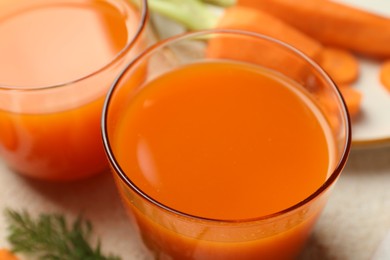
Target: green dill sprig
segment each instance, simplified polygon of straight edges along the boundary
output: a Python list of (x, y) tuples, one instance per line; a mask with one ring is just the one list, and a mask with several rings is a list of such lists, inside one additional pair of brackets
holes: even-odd
[(36, 257), (41, 260), (120, 260), (120, 258), (112, 255), (104, 256), (101, 251), (100, 242), (93, 248), (89, 242), (92, 232), (92, 224), (79, 216), (70, 227), (63, 216), (58, 214), (41, 214), (37, 219), (33, 219), (26, 211), (18, 212), (11, 210), (6, 210), (5, 214), (8, 221), (8, 229), (9, 233), (7, 238), (12, 247), (12, 250), (17, 253), (22, 253)]

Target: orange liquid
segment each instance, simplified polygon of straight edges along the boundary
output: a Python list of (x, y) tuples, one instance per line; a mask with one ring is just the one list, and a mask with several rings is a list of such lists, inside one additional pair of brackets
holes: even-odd
[[(205, 218), (236, 221), (257, 218), (284, 210), (307, 198), (324, 183), (330, 170), (331, 158), (330, 131), (319, 111), (305, 94), (301, 87), (269, 71), (247, 65), (235, 63), (199, 63), (180, 68), (164, 75), (145, 86), (129, 104), (114, 136), (113, 150), (123, 170), (136, 186), (153, 199), (180, 212)], [(276, 237), (262, 241), (252, 241), (243, 245), (239, 243), (215, 243), (183, 237), (158, 225), (135, 209), (137, 219), (150, 246), (167, 252), (175, 259), (267, 259), (262, 257), (286, 258), (308, 233), (314, 217)]]
[(92, 1), (88, 4), (84, 3), (56, 4), (52, 3), (16, 12), (0, 20), (0, 35), (6, 35), (0, 42), (0, 83), (5, 85), (18, 86), (48, 86), (67, 82), (81, 78), (103, 67), (115, 58), (118, 52), (126, 45), (128, 37), (128, 31), (123, 17), (115, 7), (103, 2)]
[(40, 179), (63, 181), (72, 180), (86, 177), (96, 173), (101, 172), (107, 168), (106, 160), (100, 138), (99, 126), (100, 116), (103, 100), (101, 99), (90, 104), (68, 111), (41, 115), (15, 114), (0, 111), (0, 131), (1, 155), (12, 168), (16, 171), (29, 176)]
[[(0, 35), (6, 35), (0, 42), (0, 85), (19, 86), (22, 90), (31, 87), (43, 87), (60, 84), (77, 80), (97, 71), (109, 64), (128, 43), (135, 33), (138, 25), (138, 14), (132, 8), (128, 18), (115, 7), (107, 2), (99, 1), (85, 1), (62, 3), (52, 1), (45, 4), (15, 12), (0, 19)], [(33, 177), (54, 180), (70, 180), (88, 176), (104, 170), (107, 166), (100, 135), (100, 118), (104, 94), (120, 69), (116, 68), (101, 72), (103, 79), (91, 79), (67, 85), (57, 89), (35, 90), (34, 97), (28, 98), (26, 92), (15, 92), (15, 100), (24, 95), (18, 109), (4, 106), (0, 108), (0, 153), (7, 163), (15, 170)], [(38, 112), (25, 108), (31, 106), (40, 107), (35, 104), (43, 104)], [(58, 100), (51, 105), (45, 110), (47, 100)], [(70, 104), (57, 107), (55, 103), (61, 104), (66, 101)], [(68, 89), (66, 95), (61, 89)]]

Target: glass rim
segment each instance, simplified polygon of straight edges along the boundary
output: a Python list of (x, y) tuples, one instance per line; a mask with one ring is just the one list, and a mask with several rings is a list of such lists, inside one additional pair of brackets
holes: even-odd
[[(340, 175), (347, 161), (351, 146), (351, 138), (352, 134), (351, 127), (351, 120), (346, 105), (345, 101), (335, 83), (323, 69), (309, 57), (294, 47), (281, 41), (268, 36), (252, 32), (228, 29), (213, 29), (194, 32), (187, 32), (171, 37), (153, 45), (146, 49), (131, 62), (126, 67), (117, 77), (111, 86), (106, 97), (103, 108), (101, 122), (101, 130), (104, 149), (111, 165), (115, 172), (114, 175), (120, 178), (121, 181), (143, 199), (155, 206), (168, 212), (187, 218), (199, 221), (207, 222), (232, 224), (237, 223), (249, 223), (268, 220), (282, 216), (292, 212), (306, 205), (327, 191), (336, 181)], [(211, 35), (216, 34), (251, 37), (264, 40), (278, 45), (281, 47), (293, 52), (305, 61), (321, 75), (321, 76), (335, 92), (342, 106), (343, 119), (345, 120), (345, 133), (346, 137), (340, 157), (331, 173), (318, 189), (302, 200), (291, 206), (277, 212), (256, 217), (241, 219), (223, 219), (204, 217), (183, 212), (166, 205), (150, 196), (136, 185), (125, 173), (116, 159), (109, 140), (108, 135), (107, 118), (112, 96), (121, 80), (132, 68), (137, 66), (143, 59), (148, 57), (160, 49), (180, 41), (192, 38)]]
[[(148, 8), (148, 0), (140, 0), (142, 4), (140, 15), (140, 18), (138, 22), (136, 32), (133, 36), (120, 51), (115, 54), (105, 65), (83, 76), (70, 80), (59, 83), (41, 86), (30, 86), (26, 85), (24, 86), (20, 86), (8, 84), (2, 84), (0, 81), (0, 90), (11, 90), (23, 92), (27, 92), (52, 89), (63, 87), (77, 83), (92, 77), (98, 74), (107, 69), (125, 55), (133, 46), (138, 40), (146, 27), (147, 20), (149, 15)], [(130, 6), (131, 4), (130, 0), (121, 0), (122, 3)], [(112, 1), (110, 0), (103, 0), (106, 1)]]

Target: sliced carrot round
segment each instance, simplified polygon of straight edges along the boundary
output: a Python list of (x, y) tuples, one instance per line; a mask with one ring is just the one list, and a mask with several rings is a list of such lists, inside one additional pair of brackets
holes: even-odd
[(322, 67), (337, 84), (348, 84), (352, 83), (357, 80), (359, 73), (359, 63), (356, 57), (350, 52), (344, 49), (332, 48), (327, 47), (322, 50), (321, 57), (319, 61), (320, 66)]
[(384, 62), (381, 67), (380, 74), (380, 78), (381, 82), (386, 89), (390, 91), (390, 60), (389, 60), (385, 62)]
[(340, 88), (340, 91), (344, 99), (350, 115), (353, 118), (357, 116), (358, 115), (361, 108), (362, 97), (362, 93), (359, 91), (353, 88), (346, 87), (344, 88)]

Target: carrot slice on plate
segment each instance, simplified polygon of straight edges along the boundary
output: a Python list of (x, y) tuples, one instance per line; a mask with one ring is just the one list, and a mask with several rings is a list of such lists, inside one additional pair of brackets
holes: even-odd
[(357, 80), (359, 73), (359, 63), (356, 57), (350, 52), (346, 50), (337, 48), (330, 48), (328, 47), (323, 49), (319, 63), (320, 65), (330, 76), (337, 84), (348, 84), (352, 83)]
[(384, 62), (381, 67), (380, 72), (380, 78), (381, 82), (386, 89), (390, 91), (390, 60), (389, 60), (385, 62)]
[(362, 97), (362, 93), (359, 91), (351, 87), (341, 87), (343, 88), (339, 88), (342, 95), (344, 99), (350, 115), (352, 119), (358, 115), (361, 108)]

